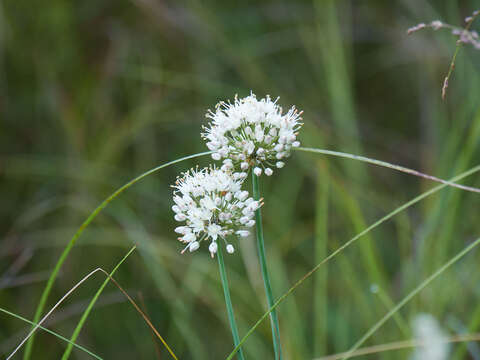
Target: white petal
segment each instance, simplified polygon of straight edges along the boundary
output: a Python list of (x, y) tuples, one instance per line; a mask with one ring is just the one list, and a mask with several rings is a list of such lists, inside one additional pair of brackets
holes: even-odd
[(189, 251), (191, 252), (196, 251), (199, 247), (200, 246), (199, 242), (195, 241), (191, 243), (189, 247)]
[(176, 214), (174, 217), (175, 220), (179, 222), (184, 221), (185, 221), (187, 217), (186, 216), (185, 214), (181, 213), (180, 214)]
[(209, 250), (211, 254), (211, 255), (213, 259), (214, 254), (216, 253), (218, 248), (217, 243), (213, 241), (209, 246)]
[(249, 231), (247, 230), (239, 230), (235, 232), (237, 233), (236, 234), (240, 236), (241, 237), (247, 237), (249, 235)]
[(182, 238), (184, 242), (192, 242), (196, 240), (196, 236), (192, 233), (188, 233)]
[(255, 220), (250, 220), (244, 225), (248, 227), (253, 227), (255, 224)]
[(192, 231), (191, 230), (189, 227), (183, 226), (179, 226), (181, 227), (176, 227), (174, 231), (179, 234), (185, 234)]

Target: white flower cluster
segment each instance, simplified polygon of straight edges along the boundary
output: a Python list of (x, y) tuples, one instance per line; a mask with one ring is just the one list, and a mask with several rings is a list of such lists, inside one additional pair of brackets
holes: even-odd
[(449, 357), (449, 353), (450, 347), (447, 341), (447, 337), (446, 335), (439, 325), (436, 319), (431, 314), (419, 314), (414, 320), (413, 325), (413, 329), (416, 340), (421, 343), (412, 355), (410, 359), (413, 360), (447, 360)]
[(283, 160), (290, 156), (291, 148), (300, 146), (300, 142), (296, 138), (299, 130), (303, 124), (300, 122), (302, 112), (298, 112), (293, 106), (287, 113), (282, 114), (282, 109), (277, 103), (278, 99), (274, 101), (268, 96), (260, 100), (253, 94), (245, 98), (239, 99), (235, 97), (234, 103), (221, 102), (217, 104), (215, 112), (209, 110), (205, 116), (211, 119), (209, 127), (205, 127), (202, 136), (207, 142), (207, 147), (213, 151), (212, 158), (216, 160), (224, 159), (222, 169), (237, 171), (239, 178), (246, 177), (246, 172), (252, 167), (255, 174), (259, 177), (263, 172), (268, 176), (273, 174), (272, 168), (282, 168), (284, 164)]
[(210, 240), (209, 250), (212, 258), (218, 249), (217, 239), (224, 239), (228, 253), (234, 253), (234, 247), (226, 242), (226, 237), (232, 235), (243, 237), (249, 236), (249, 231), (244, 229), (251, 227), (255, 224), (254, 213), (261, 205), (261, 201), (256, 201), (250, 197), (248, 192), (241, 189), (242, 181), (234, 178), (231, 172), (211, 167), (198, 170), (192, 169), (182, 175), (172, 187), (175, 189), (173, 199), (175, 203), (172, 208), (175, 213), (174, 219), (179, 222), (185, 222), (185, 225), (177, 227), (175, 231), (180, 235), (179, 240), (187, 244), (182, 253), (187, 250), (192, 252), (198, 249), (202, 241)]

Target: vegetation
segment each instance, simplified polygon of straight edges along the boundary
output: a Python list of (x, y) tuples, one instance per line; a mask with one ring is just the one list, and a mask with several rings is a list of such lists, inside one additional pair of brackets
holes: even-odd
[[(20, 0), (0, 3), (0, 199), (0, 355), (6, 358), (32, 329), (32, 321), (52, 271), (59, 271), (37, 321), (86, 275), (101, 267), (64, 300), (41, 325), (64, 339), (40, 329), (31, 343), (14, 356), (35, 359), (94, 358), (78, 345), (103, 359), (172, 358), (170, 350), (180, 359), (225, 359), (234, 349), (218, 262), (204, 249), (180, 254), (183, 247), (176, 239), (171, 185), (183, 170), (212, 163), (207, 150), (200, 136), (206, 110), (221, 100), (250, 94), (280, 96), (280, 105), (302, 108), (304, 125), (298, 137), (304, 147), (331, 150), (326, 152), (293, 151), (287, 165), (269, 177), (262, 175), (259, 192), (264, 201), (262, 216), (269, 276), (280, 329), (281, 350), (285, 359), (313, 359), (369, 345), (368, 359), (406, 359), (412, 354), (413, 320), (421, 313), (432, 314), (452, 342), (450, 359), (480, 359), (476, 333), (480, 332), (478, 260), (480, 194), (468, 190), (479, 188), (480, 88), (480, 51), (468, 45), (457, 51), (456, 38), (448, 32), (420, 32), (407, 37), (407, 28), (439, 18), (445, 24), (459, 24), (480, 6), (480, 1), (368, 1), (327, 0), (284, 2), (153, 1), (61, 1), (35, 2)], [(273, 341), (255, 236), (240, 239), (233, 255), (222, 252), (244, 359), (274, 359)], [(465, 190), (363, 161), (356, 155), (381, 160), (465, 185)], [(447, 96), (443, 102), (441, 92), (446, 73), (449, 77)], [(75, 347), (67, 349), (68, 341), (75, 332)], [(356, 156), (342, 159), (336, 151)], [(123, 291), (139, 306), (136, 310)], [(145, 318), (159, 331), (155, 335)], [(455, 70), (449, 65), (455, 53)], [(479, 30), (477, 21), (468, 29)]]

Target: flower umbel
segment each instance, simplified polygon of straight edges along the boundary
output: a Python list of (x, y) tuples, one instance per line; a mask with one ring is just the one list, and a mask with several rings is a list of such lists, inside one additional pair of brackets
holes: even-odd
[(190, 169), (179, 177), (174, 186), (173, 199), (176, 204), (171, 207), (175, 214), (175, 220), (186, 224), (178, 227), (174, 230), (180, 235), (179, 240), (187, 244), (182, 253), (188, 249), (191, 253), (200, 247), (200, 243), (205, 240), (210, 241), (209, 249), (212, 258), (217, 251), (219, 238), (225, 241), (227, 253), (234, 253), (234, 246), (226, 242), (226, 237), (232, 235), (243, 237), (249, 236), (249, 231), (245, 229), (251, 227), (255, 224), (254, 218), (254, 211), (262, 205), (260, 201), (256, 201), (249, 197), (248, 191), (241, 190), (241, 180), (235, 178), (231, 172), (212, 167), (199, 170)]
[(246, 176), (246, 173), (251, 167), (258, 177), (264, 172), (268, 177), (273, 174), (272, 168), (280, 168), (284, 166), (283, 160), (290, 156), (291, 148), (300, 146), (300, 142), (296, 138), (299, 130), (303, 124), (300, 122), (302, 112), (297, 111), (293, 105), (286, 114), (282, 114), (282, 108), (277, 104), (278, 98), (273, 102), (269, 96), (259, 100), (252, 94), (239, 100), (236, 96), (233, 103), (227, 102), (220, 102), (216, 107), (215, 112), (209, 110), (205, 116), (211, 119), (208, 127), (204, 127), (204, 132), (201, 137), (207, 141), (206, 146), (213, 151), (212, 158), (216, 160), (224, 159), (222, 169), (227, 170), (241, 170), (238, 176)]

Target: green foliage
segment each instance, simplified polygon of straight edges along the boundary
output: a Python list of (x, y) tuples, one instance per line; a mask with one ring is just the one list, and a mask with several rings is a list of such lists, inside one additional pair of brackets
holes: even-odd
[[(0, 306), (32, 320), (48, 277), (78, 227), (102, 201), (136, 175), (183, 156), (206, 151), (199, 135), (206, 109), (236, 93), (279, 96), (285, 108), (293, 104), (304, 111), (304, 128), (299, 136), (303, 146), (349, 152), (412, 168), (447, 180), (478, 165), (480, 124), (480, 53), (466, 47), (458, 54), (445, 103), (440, 98), (441, 84), (455, 48), (454, 39), (444, 33), (420, 33), (408, 38), (404, 31), (418, 22), (438, 19), (457, 24), (463, 16), (480, 7), (479, 0), (461, 2), (462, 8), (454, 1), (297, 1), (293, 2), (135, 1), (15, 1), (0, 3)], [(399, 213), (328, 262), (277, 306), (284, 359), (304, 359), (348, 350), (397, 303), (479, 236), (479, 194), (444, 187)], [(116, 279), (141, 306), (180, 359), (222, 359), (233, 349), (217, 265), (204, 250), (182, 255), (174, 231), (170, 186), (178, 173), (198, 164), (205, 166), (211, 161), (206, 157), (175, 163), (135, 184), (97, 215), (71, 249), (46, 300), (47, 309), (87, 273), (97, 267), (110, 269), (135, 242), (139, 251), (117, 270)], [(270, 277), (276, 299), (331, 253), (380, 218), (436, 185), (428, 180), (355, 161), (297, 151), (272, 178), (262, 177), (263, 219)], [(478, 249), (459, 261), (404, 306), (365, 344), (372, 345), (406, 339), (405, 328), (419, 311), (432, 313), (450, 334), (480, 331)], [(75, 342), (106, 359), (168, 358), (168, 353), (153, 336), (143, 320), (116, 288), (107, 285)], [(239, 333), (241, 339), (267, 309), (254, 238), (243, 239), (234, 255), (224, 254)], [(68, 339), (104, 279), (91, 279), (43, 325)], [(269, 322), (263, 322), (242, 346), (246, 359), (273, 359), (272, 337)], [(0, 313), (0, 353), (5, 357), (23, 338), (31, 326)], [(42, 331), (37, 334), (32, 359), (60, 359), (67, 343)], [(382, 359), (406, 359), (411, 349), (368, 357)], [(478, 175), (473, 175), (460, 183), (479, 188)], [(456, 359), (465, 358), (465, 347), (456, 344)], [(86, 353), (74, 348), (72, 358), (87, 359)], [(377, 283), (385, 299), (369, 291)]]

